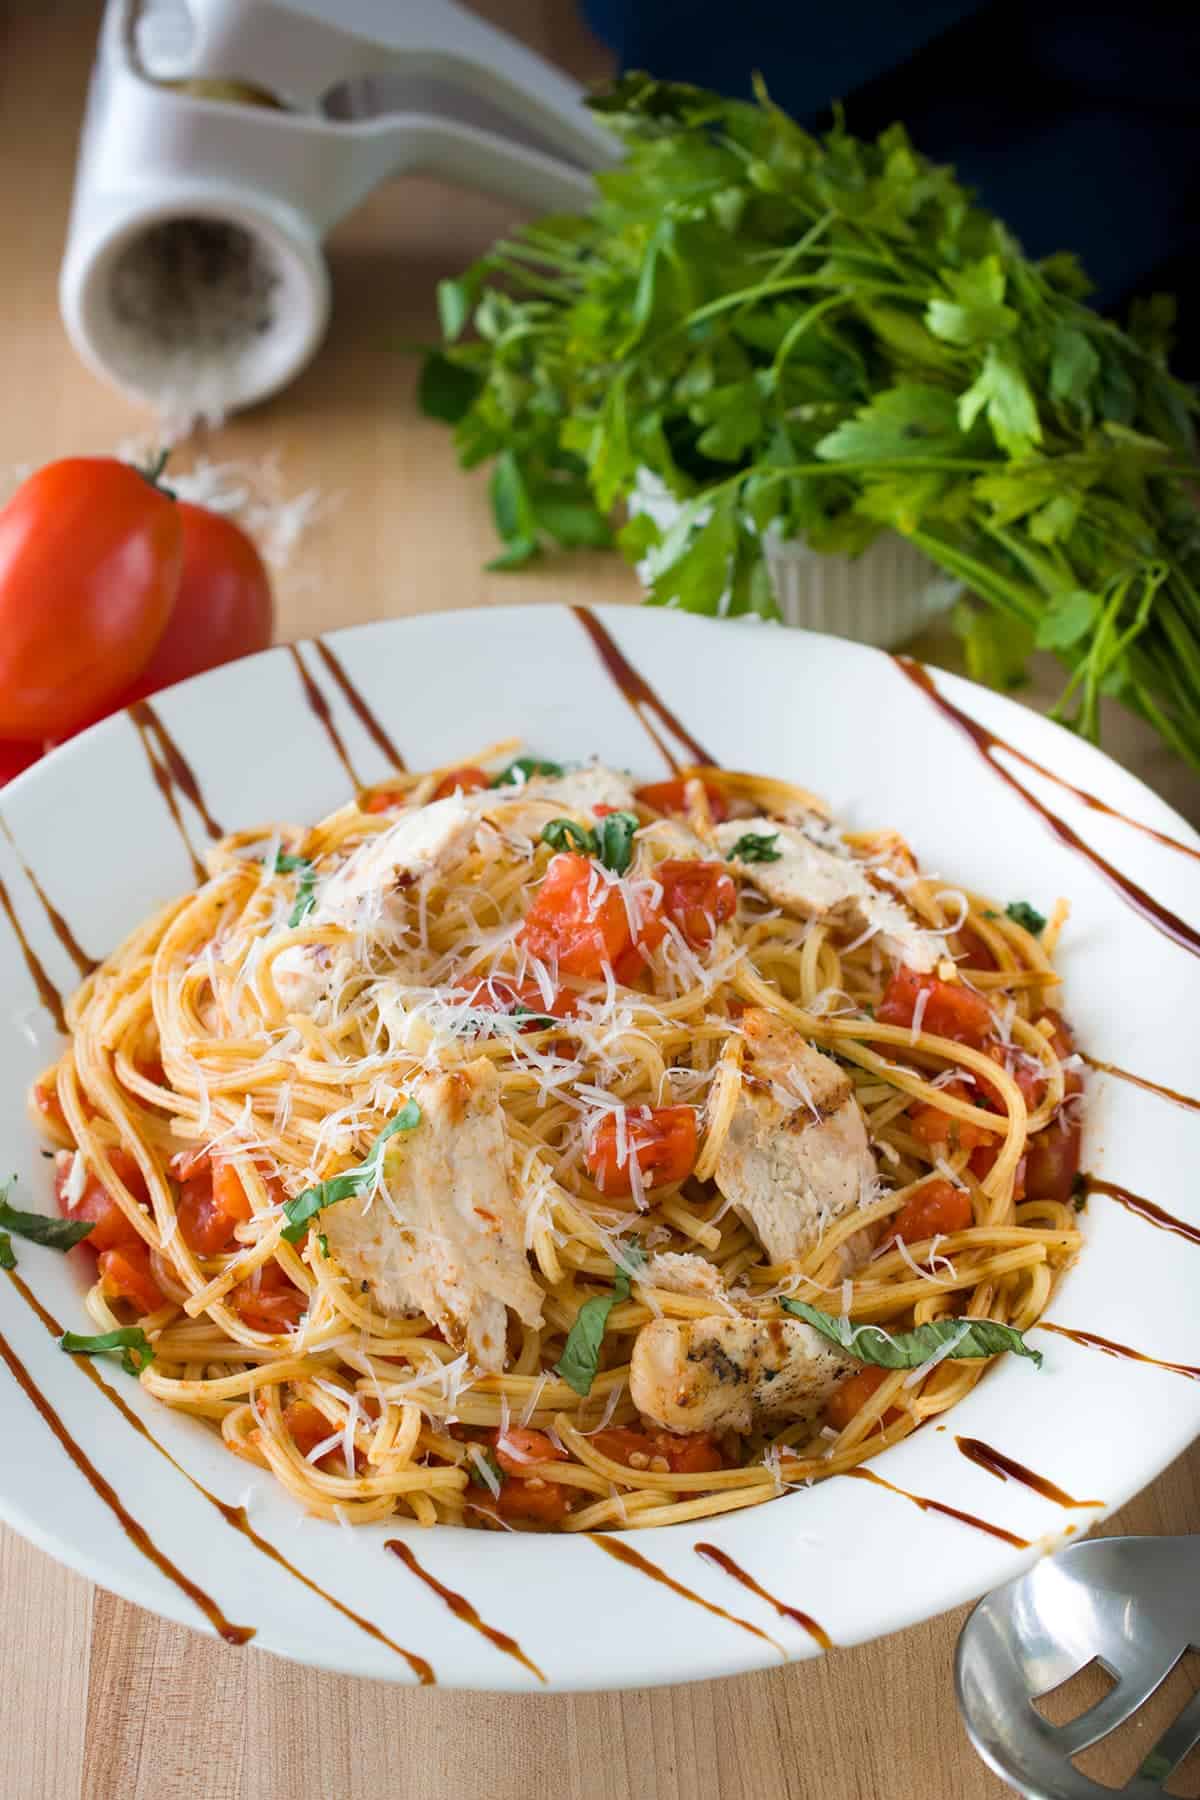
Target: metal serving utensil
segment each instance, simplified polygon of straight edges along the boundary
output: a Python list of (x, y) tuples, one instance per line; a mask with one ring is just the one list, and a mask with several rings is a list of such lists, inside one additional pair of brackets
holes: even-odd
[[(1132, 1800), (1161, 1800), (1163, 1785), (1200, 1738), (1200, 1692), (1193, 1696), (1144, 1758), (1132, 1781), (1120, 1790), (1098, 1785), (1076, 1769), (1070, 1760), (1130, 1718), (1166, 1678), (1189, 1647), (1200, 1646), (1200, 1537), (1118, 1537), (1084, 1541), (1043, 1560), (981, 1601), (963, 1628), (956, 1652), (956, 1691), (968, 1734), (981, 1757), (1002, 1779), (1031, 1800), (1112, 1800), (1116, 1791)], [(1116, 1682), (1108, 1693), (1080, 1716), (1057, 1727), (1041, 1716), (1032, 1703), (1096, 1660)]]

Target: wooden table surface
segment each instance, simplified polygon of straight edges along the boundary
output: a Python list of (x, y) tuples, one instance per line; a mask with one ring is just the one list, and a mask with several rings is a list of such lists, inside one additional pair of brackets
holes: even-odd
[[(802, 1796), (982, 1800), (1005, 1792), (969, 1749), (954, 1710), (950, 1659), (963, 1611), (889, 1639), (790, 1669), (697, 1686), (602, 1695), (504, 1698), (413, 1690), (318, 1673), (167, 1624), (99, 1590), (4, 1530), (0, 1535), (0, 1800), (526, 1800), (796, 1800)], [(383, 189), (334, 237), (334, 327), (316, 363), (281, 397), (214, 434), (203, 447), (213, 459), (277, 457), (287, 493), (318, 485), (334, 502), (279, 579), (281, 638), (381, 616), (518, 601), (633, 599), (634, 579), (619, 559), (581, 555), (508, 577), (480, 571), (492, 544), (482, 481), (458, 475), (445, 431), (416, 414), (412, 364), (391, 346), (431, 334), (433, 281), (459, 267), (510, 221), (505, 206), (413, 178)], [(5, 221), (0, 343), (0, 474), (70, 452), (104, 452), (147, 428), (147, 418), (88, 376), (66, 345), (55, 297), (78, 126), (98, 15), (93, 5), (44, 2), (11, 11), (0, 51), (0, 183)], [(486, 12), (586, 80), (604, 75), (604, 57), (572, 21), (566, 0), (491, 0)], [(1200, 1523), (1200, 1450), (1193, 1449), (1108, 1525), (1113, 1531), (1182, 1532)], [(1116, 754), (1186, 811), (1197, 811), (1196, 783), (1136, 726), (1114, 738)], [(1092, 1766), (1109, 1783), (1133, 1767), (1153, 1720)]]

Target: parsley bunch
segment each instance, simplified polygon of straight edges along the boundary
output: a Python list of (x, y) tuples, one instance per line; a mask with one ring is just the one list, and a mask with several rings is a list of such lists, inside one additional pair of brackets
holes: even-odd
[(883, 531), (896, 530), (995, 610), (960, 609), (972, 674), (1014, 686), (1032, 647), (1055, 650), (1071, 671), (1056, 715), (1094, 739), (1101, 695), (1115, 695), (1149, 719), (1176, 750), (1200, 767), (1200, 511), (1192, 488), (1196, 400), (1165, 366), (1173, 306), (1164, 296), (1140, 306), (1126, 332), (1085, 306), (1088, 281), (1067, 254), (1030, 262), (1000, 221), (976, 205), (951, 172), (920, 157), (898, 124), (869, 144), (838, 127), (818, 141), (760, 94), (756, 105), (632, 73), (591, 104), (627, 146), (625, 163), (597, 177), (598, 199), (587, 214), (550, 217), (503, 242), (439, 293), (445, 349), (427, 359), (420, 389), (425, 410), (452, 423), (463, 467), (493, 462), (491, 497), (508, 567), (530, 559), (546, 544), (607, 545), (611, 510), (649, 470), (685, 505), (665, 535), (639, 515), (619, 535), (627, 554), (652, 557), (652, 602), (698, 612), (775, 613), (760, 540), (768, 529), (826, 552), (858, 553)]

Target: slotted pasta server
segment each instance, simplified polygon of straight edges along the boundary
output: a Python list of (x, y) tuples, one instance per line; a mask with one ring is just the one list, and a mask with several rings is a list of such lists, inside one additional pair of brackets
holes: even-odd
[[(998, 1775), (1030, 1800), (1112, 1800), (1115, 1792), (1133, 1800), (1161, 1800), (1164, 1784), (1200, 1738), (1200, 1692), (1193, 1696), (1146, 1755), (1131, 1782), (1119, 1790), (1097, 1784), (1075, 1768), (1071, 1759), (1125, 1722), (1161, 1684), (1190, 1647), (1200, 1646), (1200, 1537), (1125, 1537), (1086, 1540), (1042, 1561), (980, 1602), (963, 1628), (956, 1653), (956, 1693), (969, 1736), (981, 1756)], [(1095, 1659), (1116, 1682), (1109, 1692), (1082, 1715), (1058, 1727), (1040, 1716), (1033, 1702), (1063, 1683)]]

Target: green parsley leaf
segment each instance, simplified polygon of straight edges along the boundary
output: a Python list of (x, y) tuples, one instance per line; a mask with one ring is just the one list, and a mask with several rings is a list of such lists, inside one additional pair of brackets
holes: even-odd
[(1027, 902), (1018, 900), (1008, 904), (1005, 909), (1006, 916), (1036, 937), (1040, 936), (1045, 928), (1047, 922), (1045, 917)]
[(778, 833), (768, 834), (747, 833), (739, 837), (728, 854), (728, 860), (746, 863), (763, 863), (781, 860), (782, 853), (773, 848), (778, 838)]
[(579, 825), (576, 821), (563, 817), (548, 822), (542, 829), (540, 840), (559, 852), (575, 850), (586, 856), (594, 856), (598, 853), (595, 833), (588, 827)]
[(327, 1179), (287, 1201), (283, 1209), (288, 1222), (280, 1235), (290, 1243), (302, 1242), (312, 1218), (326, 1207), (371, 1190), (381, 1170), (388, 1140), (398, 1132), (408, 1132), (416, 1128), (422, 1116), (417, 1101), (410, 1099), (379, 1134), (363, 1163), (341, 1175)]
[(7, 1231), (0, 1231), (0, 1269), (11, 1270), (17, 1268), (17, 1259), (11, 1243), (11, 1237)]
[(600, 1352), (609, 1316), (615, 1306), (629, 1299), (631, 1291), (631, 1278), (645, 1263), (645, 1254), (637, 1243), (626, 1243), (621, 1246), (622, 1263), (615, 1265), (613, 1291), (610, 1296), (596, 1296), (584, 1302), (580, 1308), (566, 1340), (563, 1353), (555, 1372), (582, 1397), (588, 1397), (597, 1372)]
[(141, 1327), (124, 1327), (95, 1335), (84, 1335), (68, 1332), (58, 1340), (60, 1348), (68, 1353), (92, 1355), (119, 1353), (122, 1366), (126, 1372), (137, 1376), (154, 1359), (155, 1351)]
[(902, 383), (877, 395), (850, 419), (814, 444), (815, 455), (827, 461), (869, 463), (961, 453), (961, 436), (970, 424), (960, 425), (953, 396), (943, 389), (912, 383)]
[(451, 361), (439, 351), (427, 355), (422, 367), (418, 388), (418, 401), (423, 412), (428, 416), (450, 424), (457, 424), (469, 410), (483, 385), (481, 376)]
[(785, 1311), (804, 1320), (829, 1340), (863, 1362), (890, 1369), (912, 1369), (920, 1366), (947, 1343), (953, 1344), (949, 1359), (978, 1359), (1010, 1351), (1030, 1359), (1040, 1368), (1043, 1354), (1027, 1346), (1023, 1334), (1011, 1326), (992, 1320), (939, 1319), (905, 1332), (893, 1334), (874, 1324), (855, 1325), (847, 1318), (827, 1314), (806, 1303), (784, 1297), (779, 1303)]
[(315, 866), (309, 859), (289, 853), (277, 852), (274, 867), (277, 873), (299, 872), (301, 876), (296, 899), (289, 920), (289, 927), (295, 929), (300, 925), (307, 914), (316, 905), (314, 892), (315, 878)]
[(1080, 589), (1073, 589), (1058, 594), (1048, 605), (1036, 628), (1035, 643), (1038, 648), (1051, 649), (1066, 649), (1081, 641), (1091, 630), (1102, 608), (1102, 602), (1098, 596)]
[(519, 757), (508, 765), (490, 784), (493, 789), (510, 785), (520, 785), (534, 776), (561, 777), (564, 772), (563, 767), (555, 762), (529, 757)]
[(95, 1227), (92, 1221), (55, 1218), (40, 1214), (24, 1212), (14, 1208), (7, 1202), (7, 1184), (0, 1192), (0, 1229), (43, 1246), (66, 1252), (88, 1236)]

